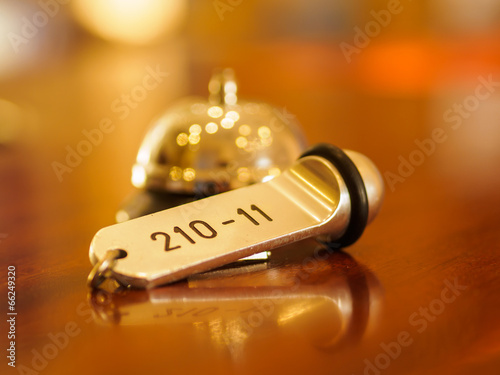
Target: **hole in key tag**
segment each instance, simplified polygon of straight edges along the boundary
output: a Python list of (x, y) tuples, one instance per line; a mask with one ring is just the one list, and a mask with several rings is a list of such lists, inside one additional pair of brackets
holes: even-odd
[[(360, 237), (366, 225), (373, 220), (379, 210), (383, 198), (384, 188), (383, 181), (376, 167), (367, 157), (352, 151), (343, 151), (335, 146), (320, 144), (308, 150), (290, 167), (272, 180), (236, 189), (204, 199), (203, 209), (195, 202), (189, 203), (101, 229), (95, 236), (90, 247), (90, 258), (95, 267), (102, 267), (106, 263), (106, 276), (116, 279), (119, 283), (140, 288), (149, 288), (180, 280), (190, 275), (213, 269), (251, 255), (310, 237), (323, 237), (331, 247), (349, 246)], [(89, 284), (96, 288), (102, 278), (96, 281), (95, 275), (104, 273), (93, 270), (89, 278)], [(113, 254), (119, 255), (120, 259), (113, 259)]]

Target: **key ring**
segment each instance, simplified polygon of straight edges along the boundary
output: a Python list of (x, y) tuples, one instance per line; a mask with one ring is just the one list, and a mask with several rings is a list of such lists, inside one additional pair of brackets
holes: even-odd
[(95, 264), (88, 277), (87, 283), (90, 288), (98, 288), (105, 280), (111, 276), (112, 272), (117, 260), (125, 257), (127, 253), (121, 249), (115, 249), (107, 251), (104, 257)]

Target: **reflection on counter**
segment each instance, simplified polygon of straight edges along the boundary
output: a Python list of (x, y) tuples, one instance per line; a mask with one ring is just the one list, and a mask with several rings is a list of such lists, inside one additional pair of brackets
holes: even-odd
[(382, 301), (382, 289), (376, 277), (346, 253), (327, 249), (311, 239), (274, 250), (267, 262), (240, 262), (209, 272), (193, 276), (185, 281), (147, 291), (130, 290), (115, 294), (110, 294), (103, 291), (95, 291), (89, 297), (97, 319), (101, 323), (122, 326), (146, 326), (171, 325), (183, 331), (183, 337), (203, 337), (203, 341), (209, 340), (212, 346), (229, 351), (232, 356), (243, 355), (243, 350), (250, 339), (283, 335), (304, 341), (310, 346), (319, 350), (339, 350), (345, 346), (357, 342), (375, 324)]

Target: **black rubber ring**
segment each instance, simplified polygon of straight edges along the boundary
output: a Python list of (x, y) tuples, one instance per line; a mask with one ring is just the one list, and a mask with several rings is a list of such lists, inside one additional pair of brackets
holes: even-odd
[(325, 244), (332, 248), (346, 247), (357, 241), (363, 233), (368, 221), (368, 198), (364, 182), (354, 162), (338, 147), (328, 144), (323, 143), (314, 146), (303, 153), (300, 157), (313, 156), (317, 156), (322, 157), (331, 162), (341, 175), (345, 183), (349, 193), (351, 204), (351, 213), (349, 222), (346, 231), (339, 239)]

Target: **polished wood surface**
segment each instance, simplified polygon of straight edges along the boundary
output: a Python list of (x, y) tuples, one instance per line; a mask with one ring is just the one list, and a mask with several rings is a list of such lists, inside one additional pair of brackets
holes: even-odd
[[(0, 348), (7, 352), (7, 266), (16, 266), (16, 369), (10, 368), (4, 355), (0, 364), (2, 374), (316, 374), (497, 374), (500, 370), (500, 105), (499, 87), (481, 88), (483, 99), (460, 120), (448, 121), (444, 116), (453, 105), (469, 99), (486, 80), (500, 81), (500, 59), (497, 30), (458, 36), (430, 36), (421, 31), (423, 9), (417, 9), (389, 33), (376, 40), (348, 65), (338, 47), (342, 34), (329, 38), (283, 35), (268, 21), (260, 32), (251, 21), (256, 14), (276, 15), (261, 3), (260, 8), (249, 3), (234, 10), (223, 23), (200, 4), (183, 31), (158, 45), (137, 48), (113, 45), (78, 31), (70, 47), (24, 72), (1, 77), (0, 88), (0, 118), (0, 266), (2, 318)], [(114, 222), (115, 212), (133, 191), (129, 176), (138, 146), (151, 120), (176, 99), (190, 94), (203, 95), (213, 67), (232, 66), (237, 72), (241, 96), (267, 101), (297, 116), (310, 144), (326, 142), (367, 154), (384, 174), (387, 192), (381, 212), (357, 243), (339, 253), (322, 252), (310, 241), (274, 251), (269, 262), (225, 269), (151, 291), (123, 291), (114, 295), (102, 292), (89, 295), (85, 280), (91, 268), (88, 258), (89, 243), (98, 229)], [(64, 163), (69, 147), (75, 148), (85, 137), (81, 131), (95, 129), (108, 118), (113, 127), (82, 161), (58, 177), (52, 163)], [(112, 103), (141, 83), (149, 67), (168, 73), (144, 100), (125, 114), (112, 110)]]

